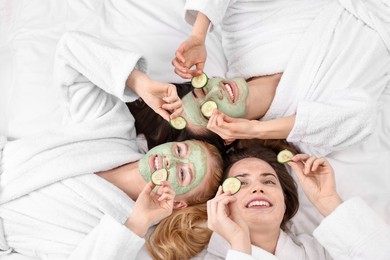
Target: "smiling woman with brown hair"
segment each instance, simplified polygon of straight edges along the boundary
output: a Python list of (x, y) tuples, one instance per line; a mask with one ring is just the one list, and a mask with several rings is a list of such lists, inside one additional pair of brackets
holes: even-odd
[[(237, 193), (225, 192), (220, 187), (215, 197), (207, 203), (208, 227), (214, 231), (209, 244), (204, 259), (292, 259), (363, 259), (386, 259), (390, 251), (388, 245), (390, 241), (390, 227), (381, 219), (359, 198), (354, 198), (343, 202), (337, 193), (336, 189), (333, 169), (325, 159), (298, 153), (287, 163), (295, 173), (302, 188), (308, 198), (318, 211), (325, 218), (313, 233), (314, 237), (308, 234), (294, 235), (288, 228), (286, 224), (294, 215), (298, 209), (297, 187), (293, 178), (288, 172), (285, 166), (277, 161), (277, 150), (264, 147), (258, 144), (249, 148), (237, 149), (228, 156), (225, 177), (233, 177), (239, 179), (241, 187)], [(355, 234), (351, 240), (350, 233)]]

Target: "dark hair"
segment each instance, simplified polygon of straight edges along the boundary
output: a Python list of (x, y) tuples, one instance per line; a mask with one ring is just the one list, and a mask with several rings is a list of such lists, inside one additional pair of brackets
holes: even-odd
[[(140, 98), (135, 101), (126, 104), (135, 119), (135, 125), (137, 134), (143, 134), (147, 140), (148, 148), (150, 149), (160, 144), (173, 141), (182, 141), (192, 139), (196, 139), (210, 143), (216, 146), (220, 151), (224, 151), (226, 148), (223, 139), (213, 132), (206, 129), (203, 133), (199, 133), (195, 134), (187, 129), (179, 130), (175, 129), (165, 120), (152, 109)], [(179, 98), (181, 98), (194, 89), (189, 81), (185, 83), (175, 84)]]
[(224, 159), (224, 174), (223, 179), (226, 178), (232, 166), (239, 161), (246, 158), (258, 158), (268, 163), (276, 172), (283, 190), (286, 209), (281, 225), (281, 229), (286, 230), (286, 224), (297, 212), (299, 205), (297, 185), (292, 176), (288, 172), (286, 166), (277, 162), (277, 155), (282, 149), (287, 149), (297, 154), (297, 149), (284, 140), (243, 140), (235, 144), (235, 145), (227, 154)]

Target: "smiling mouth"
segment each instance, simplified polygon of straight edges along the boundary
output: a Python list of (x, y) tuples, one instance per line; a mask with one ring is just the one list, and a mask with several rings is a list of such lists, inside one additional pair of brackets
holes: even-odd
[(268, 201), (262, 200), (255, 200), (253, 201), (252, 201), (246, 206), (247, 208), (258, 207), (271, 207), (272, 205)]
[(234, 103), (235, 101), (236, 95), (235, 97), (236, 88), (234, 84), (235, 83), (229, 82), (228, 83), (224, 83), (223, 87), (225, 88), (223, 89), (227, 92), (229, 99), (230, 97), (231, 102)]
[(155, 155), (151, 157), (149, 162), (150, 166), (150, 167), (152, 170), (152, 172), (156, 171), (162, 168), (163, 168), (163, 161), (161, 156)]

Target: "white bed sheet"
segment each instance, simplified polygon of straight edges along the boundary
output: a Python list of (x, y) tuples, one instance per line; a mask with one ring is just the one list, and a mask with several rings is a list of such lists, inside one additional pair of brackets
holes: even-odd
[[(125, 47), (130, 42), (138, 46), (148, 60), (149, 75), (154, 79), (169, 82), (182, 82), (183, 80), (174, 74), (171, 61), (178, 46), (191, 33), (191, 28), (184, 20), (184, 0), (167, 1), (151, 0), (146, 1), (108, 0), (83, 0), (79, 1), (67, 0), (56, 1), (46, 0), (0, 0), (0, 134), (5, 135), (12, 139), (38, 132), (58, 123), (59, 116), (58, 95), (58, 90), (52, 83), (52, 64), (56, 44), (61, 35), (66, 31), (74, 30), (87, 31), (103, 38), (111, 39), (115, 44)], [(208, 59), (205, 70), (210, 76), (223, 76), (226, 71), (226, 60), (220, 47), (218, 30), (208, 37)]]

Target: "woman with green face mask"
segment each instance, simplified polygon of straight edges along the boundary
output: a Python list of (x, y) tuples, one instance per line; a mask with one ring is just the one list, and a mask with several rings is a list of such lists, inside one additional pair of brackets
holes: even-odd
[[(177, 211), (192, 212), (203, 209), (207, 200), (214, 195), (221, 180), (222, 160), (220, 153), (214, 146), (202, 141), (192, 140), (162, 144), (144, 154), (140, 153), (135, 133), (133, 116), (129, 113), (124, 101), (131, 101), (140, 97), (157, 113), (167, 120), (180, 114), (182, 106), (173, 85), (152, 81), (145, 73), (145, 62), (135, 49), (131, 51), (123, 50), (84, 33), (72, 32), (63, 36), (58, 45), (55, 58), (55, 79), (62, 92), (63, 124), (43, 133), (12, 141), (0, 137), (0, 256), (14, 252), (39, 259), (134, 259), (139, 249), (145, 242), (144, 238), (149, 228), (157, 224), (156, 230), (171, 228), (171, 221), (177, 221)], [(157, 185), (151, 183), (151, 174), (165, 169), (168, 178)], [(157, 254), (168, 260), (174, 249), (161, 251), (156, 241), (150, 252), (159, 250)], [(188, 214), (182, 223), (197, 223), (196, 215)], [(176, 236), (162, 240), (161, 244), (181, 240)], [(175, 252), (179, 257), (189, 258), (188, 254)], [(206, 231), (203, 240), (212, 234)]]
[[(192, 24), (192, 33), (178, 48), (172, 62), (178, 75), (186, 79), (200, 75), (206, 62), (206, 51), (205, 40), (208, 32), (220, 25), (222, 42), (228, 65), (227, 72), (228, 79), (214, 79), (203, 89), (195, 90), (193, 94), (183, 99), (184, 113), (190, 131), (200, 134), (205, 133), (205, 128), (217, 134), (229, 143), (237, 139), (286, 139), (300, 148), (303, 152), (322, 156), (363, 143), (374, 133), (379, 140), (388, 134), (383, 130), (378, 135), (374, 130), (382, 125), (389, 126), (388, 104), (389, 96), (390, 44), (390, 32), (388, 28), (388, 20), (389, 6), (380, 1), (356, 1), (352, 4), (348, 1), (297, 1), (297, 3), (278, 2), (214, 1), (205, 1), (187, 0), (185, 10), (186, 21)], [(218, 109), (210, 118), (204, 118), (199, 108), (208, 100), (216, 101)], [(248, 82), (237, 83), (235, 77), (243, 77)], [(379, 123), (376, 119), (382, 112), (386, 114)], [(390, 143), (382, 145), (385, 151)]]

